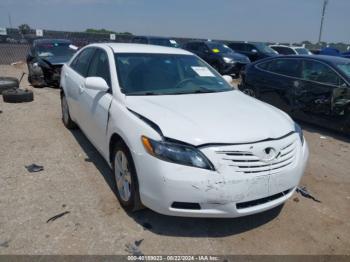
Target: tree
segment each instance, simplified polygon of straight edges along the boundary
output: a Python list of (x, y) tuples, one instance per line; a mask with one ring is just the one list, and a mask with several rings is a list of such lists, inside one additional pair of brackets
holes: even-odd
[(30, 33), (31, 28), (30, 27), (28, 24), (23, 24), (18, 27), (21, 34), (24, 35)]
[(116, 32), (110, 30), (102, 29), (97, 29), (89, 28), (85, 30), (86, 33), (90, 33), (101, 34), (110, 34), (114, 33), (115, 34)]
[(89, 28), (85, 30), (86, 33), (101, 34), (110, 34), (123, 35), (127, 35), (132, 36), (133, 34), (129, 32), (126, 32), (118, 33), (114, 31), (105, 29), (101, 28), (103, 29), (97, 29)]

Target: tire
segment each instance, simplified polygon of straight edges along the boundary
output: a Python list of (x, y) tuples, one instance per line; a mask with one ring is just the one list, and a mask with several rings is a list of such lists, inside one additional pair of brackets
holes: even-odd
[(9, 77), (0, 77), (0, 94), (1, 94), (6, 90), (17, 89), (19, 86), (19, 80), (17, 78)]
[[(42, 79), (40, 80), (36, 79), (35, 77), (33, 78), (32, 65), (28, 65), (28, 71), (29, 69), (28, 77), (28, 81), (33, 87), (38, 88), (43, 88), (48, 85), (44, 82), (46, 81)], [(43, 75), (42, 68), (41, 70), (40, 68), (41, 72), (40, 74)]]
[(4, 102), (11, 103), (30, 102), (34, 100), (34, 96), (32, 91), (25, 89), (9, 89), (11, 90), (7, 90), (2, 93)]
[(142, 209), (143, 207), (140, 200), (138, 183), (136, 171), (132, 157), (130, 152), (128, 148), (122, 141), (118, 141), (115, 145), (113, 151), (113, 158), (112, 164), (116, 185), (116, 194), (119, 201), (122, 207), (127, 211), (136, 211)]
[(254, 90), (250, 88), (243, 88), (242, 91), (244, 93), (247, 95), (248, 95), (252, 97), (256, 98), (256, 94)]
[(61, 97), (61, 101), (62, 117), (62, 121), (66, 128), (71, 129), (75, 129), (77, 127), (75, 123), (71, 118), (70, 116), (68, 104), (66, 99), (65, 95), (62, 95)]

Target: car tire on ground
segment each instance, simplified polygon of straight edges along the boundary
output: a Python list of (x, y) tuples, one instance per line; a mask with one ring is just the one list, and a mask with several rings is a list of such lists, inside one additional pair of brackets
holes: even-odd
[(71, 118), (70, 116), (68, 104), (66, 98), (64, 94), (62, 94), (61, 99), (62, 118), (62, 121), (66, 128), (71, 129), (75, 129), (77, 127), (75, 123)]
[(0, 77), (0, 93), (1, 95), (3, 91), (13, 89), (17, 89), (19, 86), (19, 80), (17, 78), (11, 77)]
[(139, 191), (138, 181), (136, 171), (132, 157), (130, 152), (128, 148), (122, 141), (118, 141), (114, 146), (113, 153), (113, 158), (112, 165), (113, 173), (115, 178), (116, 186), (116, 194), (119, 201), (122, 207), (127, 211), (136, 211), (142, 209), (143, 207), (140, 200)]
[(32, 91), (25, 89), (10, 89), (2, 92), (4, 102), (11, 103), (12, 103), (30, 102), (34, 100), (34, 96)]

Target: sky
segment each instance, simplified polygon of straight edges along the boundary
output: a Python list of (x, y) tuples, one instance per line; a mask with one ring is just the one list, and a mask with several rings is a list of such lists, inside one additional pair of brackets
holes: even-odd
[[(316, 42), (318, 38), (323, 0), (0, 0), (0, 27), (9, 27), (9, 13), (14, 27), (27, 22), (31, 28), (72, 31), (83, 31), (88, 28), (103, 28), (119, 32), (130, 32), (137, 35), (147, 35), (185, 37), (217, 39), (249, 41), (288, 42), (299, 42), (305, 40)], [(350, 14), (350, 0), (329, 0), (326, 12), (324, 28), (322, 40), (328, 42), (341, 42), (350, 43)]]

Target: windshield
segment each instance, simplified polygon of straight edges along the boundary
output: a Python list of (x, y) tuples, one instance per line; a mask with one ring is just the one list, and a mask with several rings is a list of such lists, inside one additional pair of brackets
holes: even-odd
[(305, 54), (306, 55), (310, 54), (310, 51), (308, 49), (304, 48), (295, 48), (295, 50), (298, 54), (303, 55)]
[(172, 47), (178, 47), (178, 45), (176, 41), (171, 39), (157, 38), (150, 38), (149, 41), (150, 44), (163, 46)]
[(350, 62), (348, 63), (344, 63), (335, 65), (338, 67), (336, 68), (339, 68), (349, 79), (350, 77)]
[(115, 55), (117, 69), (119, 81), (123, 93), (127, 95), (161, 95), (182, 94), (199, 93), (220, 92), (233, 90), (231, 86), (214, 70), (204, 62), (197, 57), (192, 55), (159, 54), (127, 53), (120, 53)]
[(36, 45), (36, 49), (38, 56), (43, 57), (60, 57), (71, 56), (76, 52), (76, 48), (72, 45), (68, 43), (48, 43), (44, 44)]
[(265, 44), (263, 43), (256, 43), (255, 45), (257, 49), (263, 53), (272, 54), (276, 54), (276, 52), (271, 48)]
[(219, 43), (217, 43), (207, 42), (206, 44), (212, 52), (217, 53), (224, 53), (222, 54), (229, 53), (233, 53), (233, 50), (231, 49), (227, 46), (223, 44)]

